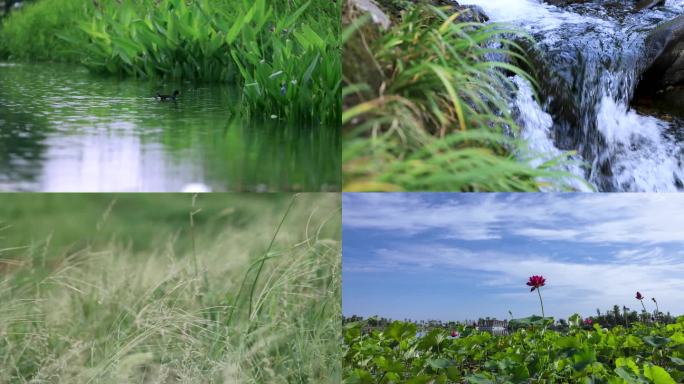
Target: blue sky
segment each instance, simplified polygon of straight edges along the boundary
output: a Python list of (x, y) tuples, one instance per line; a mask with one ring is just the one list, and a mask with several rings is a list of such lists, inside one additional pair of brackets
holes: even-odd
[(617, 304), (638, 310), (642, 306), (634, 297), (637, 289), (648, 298), (647, 309), (653, 304), (649, 298), (656, 296), (661, 310), (678, 315), (684, 314), (684, 194), (470, 194), (402, 193), (358, 194), (344, 193), (343, 201), (343, 315), (381, 316), (394, 318), (461, 320), (487, 317), (507, 318), (509, 309), (516, 318), (540, 313), (538, 298), (525, 284), (529, 276), (539, 274), (548, 280), (542, 290), (546, 315), (566, 318), (575, 312), (588, 316)]

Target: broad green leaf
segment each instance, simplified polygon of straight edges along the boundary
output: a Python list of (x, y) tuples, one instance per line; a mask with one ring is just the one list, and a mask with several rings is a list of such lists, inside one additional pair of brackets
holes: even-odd
[(644, 367), (644, 376), (652, 380), (654, 384), (677, 384), (667, 371), (661, 367), (656, 365), (646, 364)]

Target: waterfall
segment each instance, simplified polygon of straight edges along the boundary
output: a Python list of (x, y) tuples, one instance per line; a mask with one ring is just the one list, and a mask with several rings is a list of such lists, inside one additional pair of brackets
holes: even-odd
[(550, 158), (566, 151), (575, 151), (586, 167), (570, 166), (566, 170), (581, 176), (599, 191), (676, 191), (684, 188), (684, 144), (676, 133), (684, 130), (684, 124), (639, 114), (629, 106), (644, 67), (643, 58), (646, 35), (660, 23), (672, 19), (684, 12), (684, 0), (669, 0), (665, 7), (635, 12), (631, 6), (602, 0), (562, 7), (551, 6), (534, 0), (463, 0), (462, 4), (479, 5), (492, 21), (512, 24), (527, 31), (535, 40), (535, 48), (530, 58), (539, 86), (540, 105), (531, 95), (530, 85), (520, 78), (514, 79), (519, 91), (511, 97), (511, 105), (518, 113), (519, 124), (522, 128), (521, 137), (528, 141), (530, 148), (544, 153)]

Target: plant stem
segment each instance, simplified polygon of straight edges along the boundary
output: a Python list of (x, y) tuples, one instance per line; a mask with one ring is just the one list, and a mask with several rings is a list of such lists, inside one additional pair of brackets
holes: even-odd
[(265, 262), (270, 251), (280, 230), (292, 207), (295, 201), (299, 194), (295, 194), (291, 199), (289, 204), (281, 220), (276, 229), (266, 250), (264, 254), (264, 258), (262, 259), (253, 282), (250, 292), (249, 309), (249, 313), (250, 319), (253, 315), (253, 299), (255, 290), (257, 283)]
[(540, 288), (537, 288), (537, 291), (539, 296), (541, 307), (542, 314), (542, 318), (545, 318), (543, 302), (540, 291)]

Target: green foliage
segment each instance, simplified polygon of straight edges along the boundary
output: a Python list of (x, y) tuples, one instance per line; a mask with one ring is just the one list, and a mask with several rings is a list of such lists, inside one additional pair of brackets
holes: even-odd
[(92, 9), (92, 2), (83, 0), (50, 0), (36, 4), (27, 4), (20, 10), (12, 12), (6, 19), (0, 21), (0, 57), (8, 58), (12, 60), (52, 60), (73, 61), (77, 60), (77, 55), (69, 45), (57, 36), (64, 31), (77, 28), (77, 23), (85, 18)]
[[(317, 31), (312, 28), (313, 17), (309, 13), (310, 0), (297, 8), (281, 14), (266, 0), (245, 1), (230, 9), (221, 8), (206, 0), (198, 0), (187, 3), (180, 0), (167, 0), (162, 2), (143, 1), (142, 5), (121, 5), (112, 3), (97, 10), (92, 20), (81, 23), (80, 27), (86, 34), (73, 36), (74, 46), (84, 46), (88, 51), (83, 62), (95, 71), (145, 77), (157, 76), (205, 81), (241, 81), (244, 97), (251, 110), (297, 120), (314, 121), (333, 121), (338, 118), (340, 77), (338, 35), (339, 28), (333, 23), (326, 25), (316, 22)], [(334, 20), (336, 6), (331, 2), (329, 6), (327, 21)], [(78, 36), (86, 38), (79, 43)]]
[(344, 364), (344, 383), (481, 383), (485, 384), (504, 383), (644, 383), (671, 384), (684, 382), (684, 315), (676, 323), (665, 326), (656, 324), (645, 325), (639, 324), (629, 328), (617, 327), (607, 331), (596, 324), (590, 330), (572, 326), (568, 332), (562, 333), (538, 327), (525, 328), (503, 337), (460, 328), (461, 338), (448, 338), (446, 330), (434, 329), (422, 337), (416, 337), (415, 325), (395, 321), (383, 331), (374, 331), (368, 334), (361, 332), (366, 323), (360, 322), (346, 324), (344, 332), (345, 351)]
[[(46, 194), (38, 198), (29, 194), (1, 194), (0, 199), (0, 238), (2, 242), (0, 259), (22, 259), (27, 253), (27, 247), (41, 249), (47, 245), (49, 249), (47, 256), (58, 260), (67, 254), (88, 246), (96, 250), (110, 245), (113, 239), (126, 244), (135, 252), (150, 252), (168, 245), (172, 239), (174, 252), (183, 253), (189, 250), (190, 244), (188, 233), (188, 215), (191, 205), (189, 196), (174, 194)], [(287, 196), (275, 194), (270, 197), (259, 197), (246, 194), (237, 200), (226, 194), (206, 194), (197, 199), (196, 207), (204, 213), (195, 218), (196, 223), (201, 226), (203, 235), (214, 236), (229, 227), (240, 229), (259, 214), (260, 208), (281, 209), (287, 202)]]
[[(17, 44), (4, 50), (19, 58), (44, 58), (70, 60), (78, 59), (94, 72), (141, 77), (239, 83), (243, 89), (243, 103), (237, 111), (266, 118), (272, 115), (292, 121), (320, 122), (337, 125), (341, 114), (340, 85), (339, 7), (335, 2), (243, 0), (239, 1), (181, 0), (139, 0), (130, 2), (98, 1), (72, 1), (70, 13), (58, 13), (49, 16), (59, 21), (48, 30), (33, 28), (34, 24), (42, 24), (54, 5), (49, 1), (42, 1), (13, 16), (3, 29), (4, 37), (17, 40)], [(26, 48), (27, 39), (59, 39), (58, 52), (49, 45), (41, 47), (48, 58)], [(80, 5), (87, 12), (73, 12)]]
[(551, 317), (543, 317), (534, 315), (526, 318), (516, 319), (512, 319), (509, 323), (509, 327), (513, 329), (525, 328), (532, 327), (537, 327), (540, 329), (550, 326), (554, 323), (554, 319)]
[[(340, 335), (340, 195), (241, 195), (237, 194), (187, 195), (44, 195), (28, 197), (4, 196), (0, 253), (0, 383), (289, 383), (339, 383), (341, 374)], [(9, 248), (21, 229), (39, 238), (50, 229), (46, 241), (37, 247)], [(70, 239), (82, 242), (79, 248), (69, 247)], [(35, 207), (25, 201), (32, 199)]]
[[(513, 73), (533, 81), (522, 70), (497, 57), (515, 58), (524, 61), (520, 48), (508, 37), (519, 32), (500, 25), (457, 22), (458, 13), (448, 16), (435, 7), (416, 6), (404, 13), (402, 19), (389, 30), (375, 36), (369, 28), (360, 28), (361, 33), (352, 34), (346, 45), (351, 53), (344, 63), (345, 91), (345, 111), (342, 119), (345, 126), (343, 160), (345, 171), (344, 189), (348, 191), (444, 190), (457, 191), (537, 191), (545, 187), (566, 188), (567, 174), (556, 170), (565, 158), (552, 159), (535, 168), (529, 165), (530, 160), (540, 156), (527, 151), (524, 143), (512, 139), (510, 133), (519, 129), (510, 115), (506, 95), (514, 87), (508, 75)], [(351, 20), (350, 30), (359, 28), (358, 21)]]

